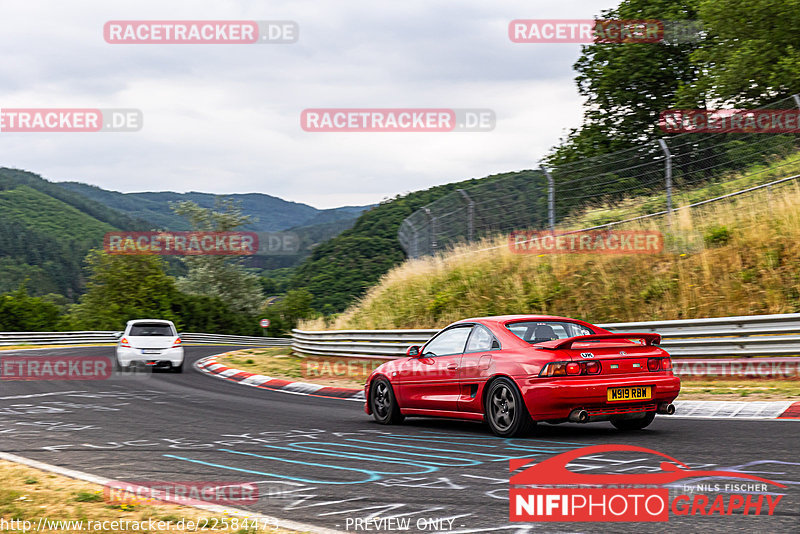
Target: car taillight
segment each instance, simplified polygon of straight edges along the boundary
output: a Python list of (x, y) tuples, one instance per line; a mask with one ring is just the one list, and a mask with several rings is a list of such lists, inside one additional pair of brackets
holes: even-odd
[(120, 341), (120, 346), (130, 348), (130, 345), (127, 339), (123, 337)]
[(601, 371), (601, 362), (593, 361), (591, 362), (551, 362), (546, 365), (539, 374), (540, 377), (567, 376), (574, 376), (590, 374), (599, 374)]
[(551, 362), (546, 365), (542, 370), (539, 375), (543, 377), (552, 376), (566, 376), (566, 362)]
[(661, 369), (661, 359), (659, 358), (650, 358), (649, 360), (648, 358), (647, 366), (649, 371), (653, 372), (657, 371)]
[(661, 361), (661, 366), (662, 370), (670, 370), (672, 369), (672, 365), (671, 358), (663, 358)]
[(596, 361), (591, 361), (593, 362), (587, 362), (585, 365), (586, 373), (589, 374), (599, 374), (601, 370), (601, 366), (600, 362)]
[(181, 346), (182, 341), (180, 337), (178, 337), (174, 342), (172, 348), (176, 348)]

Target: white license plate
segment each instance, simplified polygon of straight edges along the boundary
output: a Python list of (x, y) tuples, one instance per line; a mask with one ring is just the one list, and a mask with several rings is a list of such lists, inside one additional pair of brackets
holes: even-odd
[(157, 349), (142, 349), (142, 354), (161, 354), (161, 350)]

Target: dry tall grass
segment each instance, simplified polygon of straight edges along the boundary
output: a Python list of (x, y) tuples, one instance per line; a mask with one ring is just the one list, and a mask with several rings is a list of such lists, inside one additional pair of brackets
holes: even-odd
[(538, 313), (576, 317), (595, 322), (629, 321), (795, 312), (800, 311), (800, 189), (795, 182), (786, 185), (689, 210), (677, 210), (670, 230), (665, 219), (628, 224), (625, 229), (656, 229), (665, 233), (666, 249), (660, 254), (620, 255), (586, 254), (536, 255), (512, 253), (506, 235), (459, 247), (441, 256), (408, 261), (389, 272), (360, 302), (330, 322), (320, 320), (305, 322), (300, 328), (314, 329), (347, 328), (437, 328), (464, 317), (516, 313)]

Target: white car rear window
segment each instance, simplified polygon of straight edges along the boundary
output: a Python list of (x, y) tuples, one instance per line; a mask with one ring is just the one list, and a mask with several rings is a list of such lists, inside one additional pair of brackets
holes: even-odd
[(171, 337), (176, 335), (171, 325), (160, 323), (137, 323), (131, 326), (129, 336), (162, 336)]

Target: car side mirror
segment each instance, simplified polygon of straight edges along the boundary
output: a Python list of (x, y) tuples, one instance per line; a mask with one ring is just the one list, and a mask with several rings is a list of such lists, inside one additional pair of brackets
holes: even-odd
[(406, 353), (408, 357), (416, 357), (420, 355), (420, 346), (414, 345), (415, 346), (411, 346), (407, 349)]

